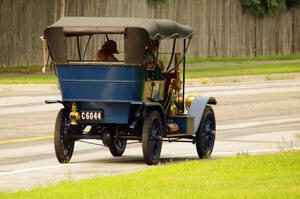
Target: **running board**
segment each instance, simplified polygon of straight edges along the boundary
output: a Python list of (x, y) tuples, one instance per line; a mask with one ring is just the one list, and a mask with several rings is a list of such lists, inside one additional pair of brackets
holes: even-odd
[[(81, 134), (77, 135), (75, 134), (71, 134), (67, 136), (69, 137), (69, 138), (74, 140), (85, 139), (91, 139), (102, 140), (102, 134)], [(114, 138), (130, 140), (140, 140), (143, 138), (136, 136), (124, 136), (120, 135), (118, 136), (114, 136)]]
[(63, 102), (60, 100), (45, 100), (45, 103), (48, 104), (61, 103)]
[(191, 134), (169, 134), (165, 137), (168, 138), (185, 138), (196, 139), (194, 138), (196, 137)]
[(67, 136), (69, 137), (69, 138), (74, 140), (85, 139), (93, 139), (100, 140), (102, 139), (102, 135), (86, 135), (82, 134), (78, 135), (74, 134), (71, 134)]

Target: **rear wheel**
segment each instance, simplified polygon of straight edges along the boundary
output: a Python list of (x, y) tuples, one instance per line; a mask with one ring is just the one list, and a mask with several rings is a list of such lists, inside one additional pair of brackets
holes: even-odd
[(147, 165), (155, 165), (159, 163), (162, 145), (162, 123), (161, 118), (158, 112), (154, 111), (145, 117), (144, 122), (142, 134), (142, 144), (144, 159)]
[(216, 124), (214, 112), (211, 106), (207, 105), (204, 111), (203, 116), (201, 120), (200, 125), (197, 132), (196, 133), (196, 147), (198, 155), (200, 159), (208, 158), (210, 157), (214, 147), (215, 138), (216, 130)]
[(121, 139), (114, 139), (110, 145), (108, 146), (110, 151), (112, 155), (116, 157), (121, 156), (122, 156), (125, 150), (127, 142), (127, 140)]
[(55, 151), (57, 159), (60, 163), (68, 163), (71, 159), (73, 153), (75, 141), (69, 138), (70, 129), (68, 121), (68, 116), (67, 112), (65, 108), (64, 108), (59, 111), (59, 112), (57, 116), (55, 125), (54, 134), (54, 143)]

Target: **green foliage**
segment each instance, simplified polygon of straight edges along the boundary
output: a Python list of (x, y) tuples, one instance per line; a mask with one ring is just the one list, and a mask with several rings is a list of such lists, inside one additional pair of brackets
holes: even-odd
[(241, 0), (242, 8), (244, 12), (247, 12), (256, 15), (256, 16), (271, 15), (275, 13), (279, 12), (285, 9), (286, 9), (286, 7), (285, 0)]
[(286, 0), (286, 6), (289, 10), (290, 9), (298, 5), (300, 5), (300, 0)]
[(242, 6), (243, 12), (246, 12), (252, 14), (256, 16), (265, 16), (265, 15), (269, 16), (280, 12), (291, 8), (296, 6), (296, 5), (300, 4), (300, 0), (241, 0), (241, 4)]
[(158, 4), (164, 4), (168, 2), (168, 0), (146, 0), (147, 4), (151, 6), (156, 6)]

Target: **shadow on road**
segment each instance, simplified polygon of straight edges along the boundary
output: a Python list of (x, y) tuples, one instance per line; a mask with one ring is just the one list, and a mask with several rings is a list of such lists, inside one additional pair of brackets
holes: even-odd
[[(102, 159), (98, 159), (81, 161), (72, 161), (70, 162), (78, 164), (82, 163), (99, 164), (113, 164), (128, 165), (132, 164), (139, 165), (144, 165), (145, 163), (143, 157), (131, 156), (125, 156), (121, 157), (115, 157)], [(164, 157), (160, 159), (160, 164), (178, 163), (182, 162), (199, 160), (199, 161), (208, 161), (206, 160), (200, 160), (197, 157)]]

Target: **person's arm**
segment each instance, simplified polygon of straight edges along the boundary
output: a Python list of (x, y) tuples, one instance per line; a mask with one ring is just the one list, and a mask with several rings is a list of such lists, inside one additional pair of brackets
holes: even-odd
[(155, 59), (155, 56), (148, 50), (145, 51), (144, 62), (145, 66), (146, 64), (146, 69), (148, 70), (152, 70), (153, 68), (154, 63)]
[(105, 58), (102, 52), (100, 50), (98, 51), (97, 52), (95, 56), (95, 59), (93, 60), (97, 61), (101, 61), (105, 60)]
[(164, 72), (165, 69), (164, 64), (161, 60), (157, 60), (157, 63), (162, 73), (163, 72)]
[(110, 55), (112, 56), (107, 57), (107, 61), (110, 62), (118, 62), (119, 61), (114, 55)]

